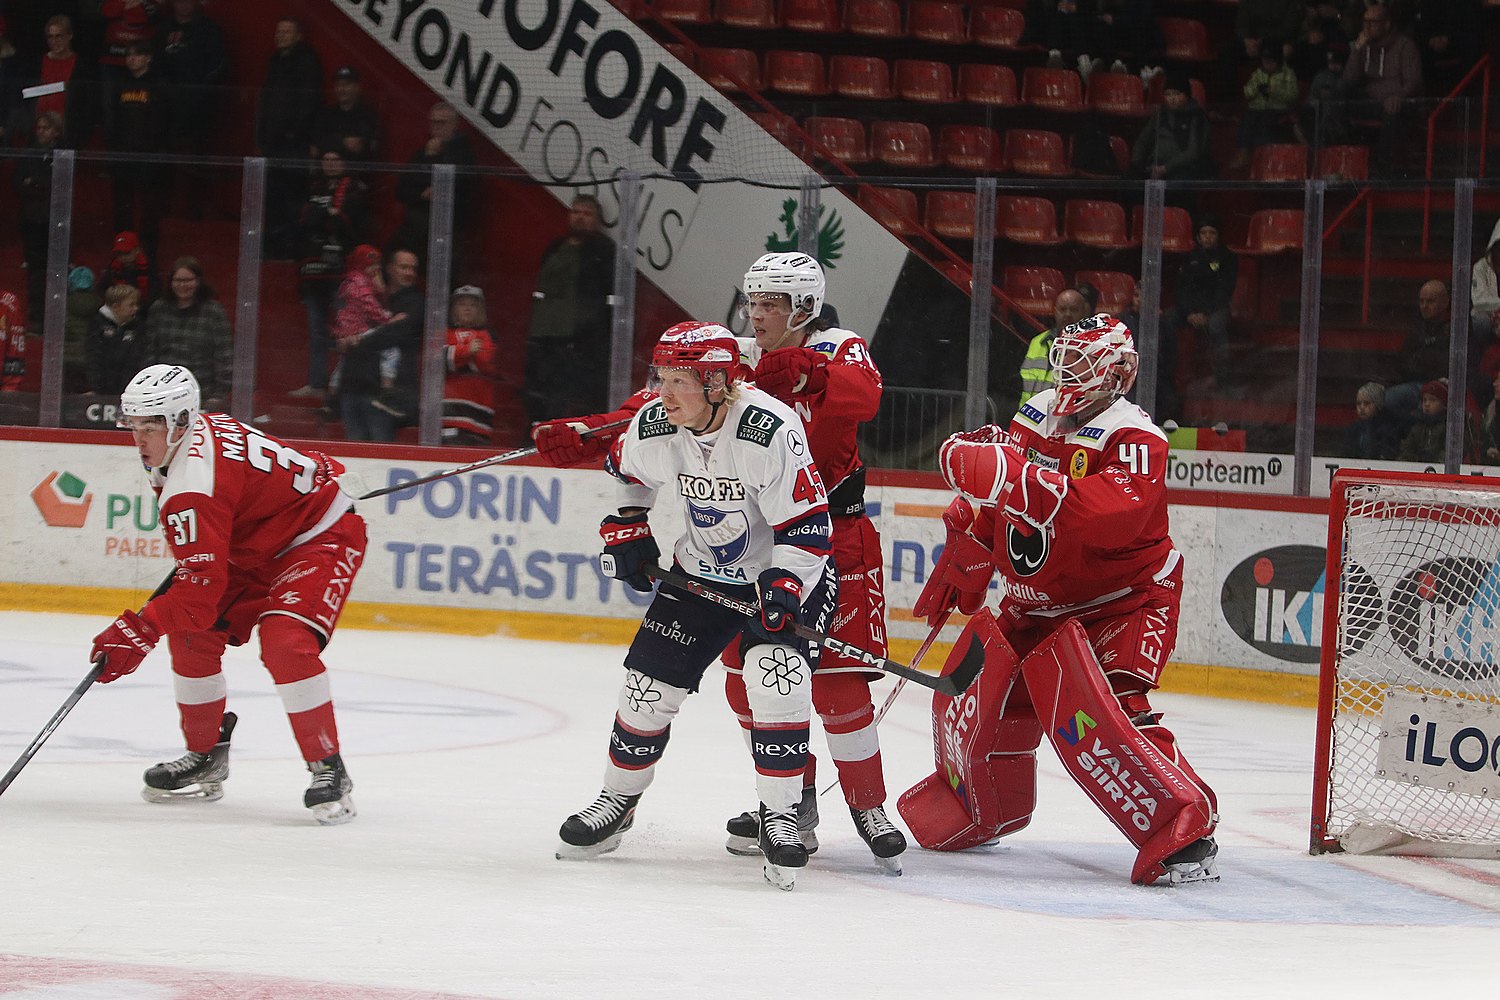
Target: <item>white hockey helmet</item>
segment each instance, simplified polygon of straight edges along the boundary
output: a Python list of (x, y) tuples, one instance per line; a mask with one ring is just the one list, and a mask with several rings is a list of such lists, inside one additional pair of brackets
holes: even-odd
[(1135, 382), (1139, 362), (1131, 331), (1125, 324), (1111, 315), (1100, 313), (1064, 327), (1058, 334), (1049, 351), (1049, 364), (1053, 373), (1056, 393), (1052, 408), (1053, 416), (1073, 414), (1086, 409), (1096, 409), (1093, 404), (1111, 402), (1128, 392)]
[(143, 369), (132, 378), (122, 393), (119, 414), (118, 426), (129, 428), (127, 417), (162, 417), (167, 427), (171, 455), (196, 420), (200, 409), (200, 389), (193, 374), (183, 366), (158, 364)]
[(823, 269), (816, 259), (807, 254), (799, 252), (766, 253), (756, 260), (744, 276), (742, 290), (747, 298), (757, 293), (778, 293), (788, 295), (793, 315), (801, 311), (804, 315), (800, 321), (788, 324), (789, 330), (799, 330), (821, 313), (826, 291), (826, 280)]

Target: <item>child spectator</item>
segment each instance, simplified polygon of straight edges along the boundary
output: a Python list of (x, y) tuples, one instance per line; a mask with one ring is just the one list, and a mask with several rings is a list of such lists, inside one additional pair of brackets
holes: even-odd
[(159, 284), (149, 258), (142, 248), (138, 236), (132, 231), (121, 231), (117, 235), (113, 244), (111, 259), (101, 275), (100, 284), (104, 289), (120, 283), (135, 285), (141, 294), (142, 308), (148, 307), (159, 295)]
[(81, 393), (91, 391), (88, 372), (88, 330), (104, 300), (95, 289), (95, 276), (90, 268), (83, 266), (73, 266), (68, 273), (68, 288), (66, 302), (64, 353), (64, 393)]
[(113, 397), (119, 395), (131, 379), (143, 366), (144, 346), (139, 319), (140, 295), (134, 286), (121, 284), (110, 287), (105, 293), (104, 301), (91, 320), (86, 343), (89, 392)]
[(1483, 413), (1480, 431), (1480, 463), (1487, 465), (1500, 465), (1500, 371), (1494, 377), (1493, 389), (1494, 396)]
[(1298, 81), (1292, 69), (1285, 63), (1280, 43), (1261, 46), (1258, 67), (1245, 84), (1243, 91), (1248, 103), (1241, 120), (1238, 135), (1238, 151), (1229, 169), (1239, 170), (1249, 165), (1253, 148), (1286, 139), (1287, 126), (1292, 119), (1299, 97)]
[(363, 180), (349, 173), (343, 150), (332, 147), (321, 154), (319, 176), (310, 183), (310, 194), (302, 209), (298, 223), (299, 289), (307, 315), (309, 355), (306, 385), (290, 393), (294, 398), (322, 397), (328, 378), (329, 322), (336, 293), (342, 281), (346, 255), (365, 238), (369, 227), (369, 191)]
[(1357, 419), (1348, 429), (1346, 453), (1348, 457), (1366, 460), (1391, 460), (1396, 458), (1401, 440), (1401, 423), (1397, 416), (1384, 408), (1385, 387), (1377, 382), (1369, 382), (1357, 389), (1355, 406)]
[(462, 286), (455, 291), (450, 300), (449, 328), (447, 332), (446, 365), (448, 376), (445, 382), (442, 415), (442, 440), (444, 444), (484, 446), (490, 444), (494, 417), (494, 378), (498, 374), (495, 345), (488, 329), (483, 291), (475, 286)]
[(1210, 125), (1206, 112), (1191, 96), (1189, 79), (1185, 71), (1174, 69), (1166, 74), (1161, 104), (1155, 108), (1135, 143), (1132, 152), (1132, 166), (1136, 176), (1151, 179), (1206, 179), (1214, 175), (1209, 155)]
[[(1422, 385), (1420, 408), (1416, 421), (1401, 443), (1398, 457), (1403, 461), (1439, 464), (1445, 461), (1448, 390), (1448, 379), (1441, 378)], [(1466, 457), (1475, 438), (1471, 418), (1465, 417), (1465, 447), (1463, 453)]]
[(20, 391), (25, 375), (25, 363), (26, 337), (19, 297), (11, 291), (0, 291), (0, 392)]

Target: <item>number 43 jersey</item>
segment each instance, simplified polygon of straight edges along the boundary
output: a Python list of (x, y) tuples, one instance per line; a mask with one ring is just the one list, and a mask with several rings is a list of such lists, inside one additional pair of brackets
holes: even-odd
[(161, 527), (179, 567), (171, 589), (151, 604), (165, 630), (208, 628), (232, 567), (248, 571), (264, 566), (284, 552), (324, 532), (353, 506), (334, 478), (345, 470), (342, 464), (318, 452), (301, 452), (276, 438), (220, 413), (201, 414), (166, 469), (149, 469), (150, 484), (158, 495)]
[(1170, 537), (1165, 479), (1168, 441), (1141, 408), (1120, 398), (1083, 426), (1055, 437), (1050, 409), (1055, 390), (1048, 389), (1032, 398), (1016, 412), (1009, 430), (1031, 462), (1069, 477), (1068, 487), (1059, 511), (1046, 530), (1029, 533), (997, 517), (993, 557), (1008, 586), (1005, 601), (1028, 613), (1046, 617), (1105, 608), (1169, 577), (1182, 561)]

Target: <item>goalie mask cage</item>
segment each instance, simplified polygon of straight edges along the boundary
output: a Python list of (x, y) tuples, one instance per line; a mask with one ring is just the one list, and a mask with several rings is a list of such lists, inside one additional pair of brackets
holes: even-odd
[(1413, 473), (1342, 471), (1335, 475), (1331, 491), (1310, 852), (1389, 853), (1500, 858), (1500, 480)]

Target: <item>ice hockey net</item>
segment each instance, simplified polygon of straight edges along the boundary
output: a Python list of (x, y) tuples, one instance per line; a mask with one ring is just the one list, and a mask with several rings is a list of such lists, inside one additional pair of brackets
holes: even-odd
[(1311, 852), (1391, 853), (1500, 858), (1500, 481), (1469, 477), (1360, 471), (1337, 473), (1332, 483), (1311, 838)]

